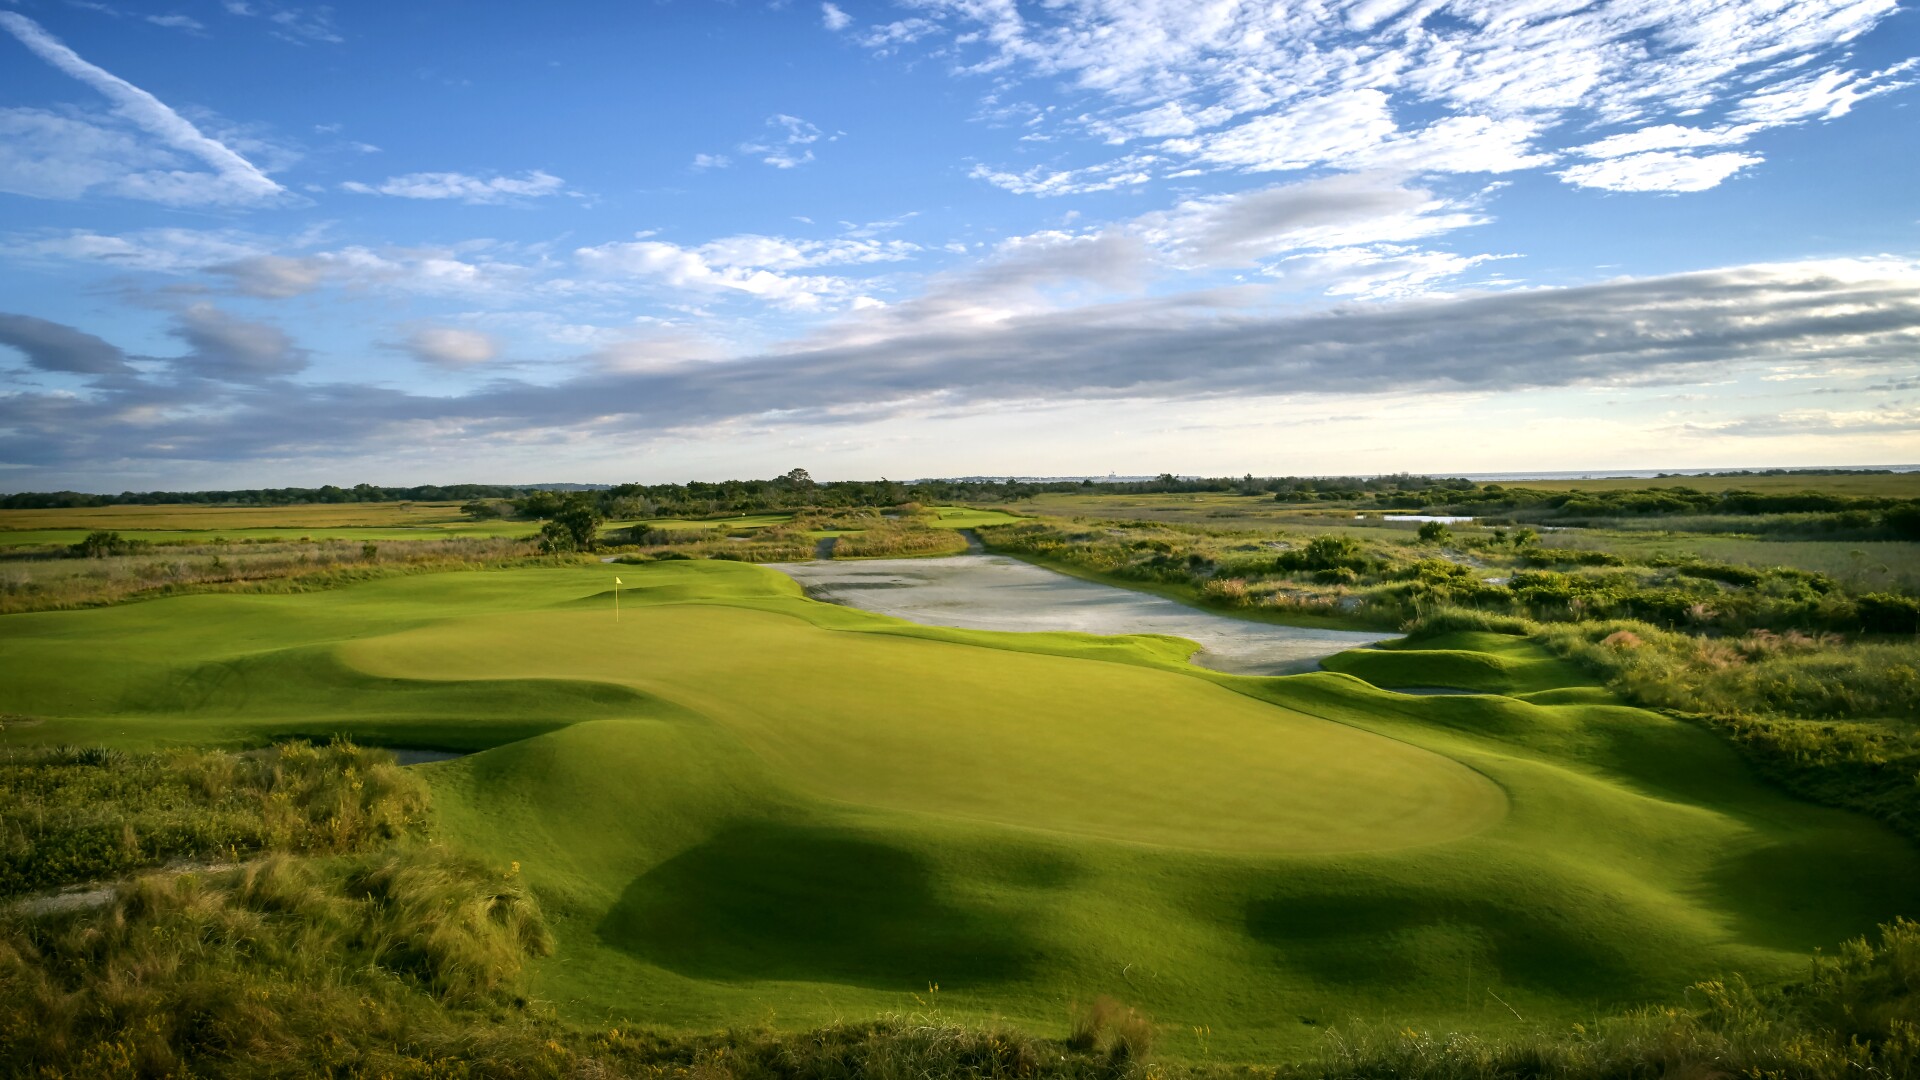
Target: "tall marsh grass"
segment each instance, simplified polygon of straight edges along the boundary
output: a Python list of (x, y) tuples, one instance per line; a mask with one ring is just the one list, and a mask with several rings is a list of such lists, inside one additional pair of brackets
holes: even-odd
[(113, 878), (179, 861), (220, 862), (267, 852), (339, 853), (369, 847), (421, 831), (428, 798), (420, 781), (397, 766), (388, 752), (338, 743), (320, 747), (298, 742), (257, 752), (179, 750), (139, 753), (72, 747), (0, 749), (0, 897)]
[(0, 553), (0, 614), (97, 606), (148, 597), (207, 591), (271, 591), (322, 588), (397, 574), (494, 566), (533, 559), (536, 547), (526, 539), (460, 538), (371, 544), (357, 541), (330, 541), (172, 545), (101, 558), (72, 558), (30, 553)]

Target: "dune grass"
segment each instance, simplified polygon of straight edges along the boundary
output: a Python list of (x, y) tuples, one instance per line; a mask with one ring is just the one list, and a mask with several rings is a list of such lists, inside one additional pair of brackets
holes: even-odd
[(389, 755), (340, 743), (321, 747), (296, 742), (242, 755), (218, 751), (178, 750), (134, 755), (97, 747), (0, 748), (0, 898), (123, 876), (134, 871), (181, 861), (231, 861), (263, 852), (342, 852), (420, 832), (425, 826), (426, 789), (394, 765)]
[[(1072, 1008), (1106, 994), (1156, 1018), (1163, 1056), (1267, 1061), (1317, 1045), (1326, 1026), (1373, 1019), (1493, 1037), (1585, 1020), (1730, 970), (1775, 983), (1803, 971), (1805, 957), (1908, 910), (1920, 889), (1920, 858), (1870, 820), (1797, 802), (1760, 782), (1712, 732), (1624, 705), (1593, 684), (1513, 696), (1411, 697), (1340, 674), (1248, 679), (1188, 667), (1178, 641), (944, 630), (815, 603), (779, 573), (724, 561), (672, 561), (625, 568), (620, 621), (611, 612), (612, 568), (548, 566), (393, 578), (303, 595), (198, 595), (110, 608), (0, 616), (0, 744), (246, 745), (294, 735), (486, 750), (416, 770), (434, 793), (436, 838), (493, 866), (514, 862), (550, 916), (556, 955), (533, 964), (531, 991), (576, 1021), (638, 1020), (685, 1031), (764, 1022), (786, 1031), (919, 1006), (937, 983), (939, 1007), (955, 1019), (1063, 1031)], [(1513, 693), (1549, 680), (1531, 658), (1464, 636), (1444, 651), (1496, 657)]]

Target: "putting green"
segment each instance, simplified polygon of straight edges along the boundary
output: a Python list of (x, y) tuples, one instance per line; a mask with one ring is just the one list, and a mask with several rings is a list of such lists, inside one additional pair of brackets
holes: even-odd
[[(550, 677), (631, 686), (711, 718), (810, 794), (854, 803), (1171, 846), (1235, 850), (1318, 852), (1377, 850), (1446, 841), (1484, 829), (1504, 814), (1506, 798), (1488, 779), (1447, 758), (1377, 735), (1270, 705), (1199, 680), (1168, 672), (879, 635), (838, 633), (780, 614), (718, 606), (654, 607), (616, 623), (597, 605), (456, 621), (344, 645), (345, 662), (375, 676), (458, 679)], [(1021, 687), (1018, 697), (993, 692), (995, 686)]]

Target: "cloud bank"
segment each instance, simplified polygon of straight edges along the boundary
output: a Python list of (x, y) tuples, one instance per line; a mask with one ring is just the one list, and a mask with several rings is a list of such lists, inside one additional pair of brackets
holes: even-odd
[[(276, 329), (198, 305), (179, 315), (173, 334), (188, 348), (180, 357), (151, 358), (165, 373), (135, 379), (119, 350), (79, 331), (17, 316), (0, 319), (0, 338), (38, 369), (100, 375), (88, 394), (21, 392), (0, 399), (0, 463), (42, 468), (107, 457), (226, 461), (370, 450), (406, 443), (428, 430), (444, 445), (502, 446), (546, 433), (628, 434), (696, 430), (733, 421), (826, 426), (929, 411), (964, 414), (1027, 401), (1197, 400), (1305, 395), (1518, 390), (1704, 380), (1760, 364), (1821, 364), (1904, 375), (1920, 343), (1920, 264), (1877, 259), (1757, 265), (1665, 277), (1289, 313), (1260, 309), (1229, 293), (1176, 295), (1018, 315), (969, 326), (930, 306), (915, 316), (883, 311), (882, 332), (716, 360), (683, 358), (672, 343), (629, 345), (622, 365), (590, 365), (575, 377), (544, 385), (504, 379), (460, 396), (429, 396), (375, 387), (293, 382), (307, 355)], [(473, 339), (433, 335), (416, 342), (447, 355), (481, 356)], [(220, 379), (227, 391), (192, 389)], [(1017, 261), (1000, 271), (1017, 283)]]

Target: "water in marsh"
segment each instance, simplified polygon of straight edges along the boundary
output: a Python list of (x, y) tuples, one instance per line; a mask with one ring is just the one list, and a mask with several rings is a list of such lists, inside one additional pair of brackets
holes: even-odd
[[(1474, 523), (1475, 518), (1471, 516), (1412, 514), (1381, 514), (1382, 520), (1390, 522), (1404, 522), (1458, 524)], [(1356, 520), (1364, 520), (1369, 515), (1357, 513)]]
[(400, 766), (409, 766), (457, 759), (469, 755), (472, 751), (450, 751), (434, 749), (392, 747), (387, 748)]
[(774, 565), (800, 582), (814, 598), (930, 625), (1001, 631), (1075, 631), (1102, 635), (1159, 634), (1185, 638), (1202, 645), (1193, 662), (1216, 670), (1240, 674), (1284, 674), (1316, 669), (1321, 657), (1396, 636), (1391, 634), (1307, 628), (1244, 620), (1207, 612), (1153, 595), (1078, 579), (1007, 557), (976, 553), (943, 558), (868, 560), (830, 560)]

